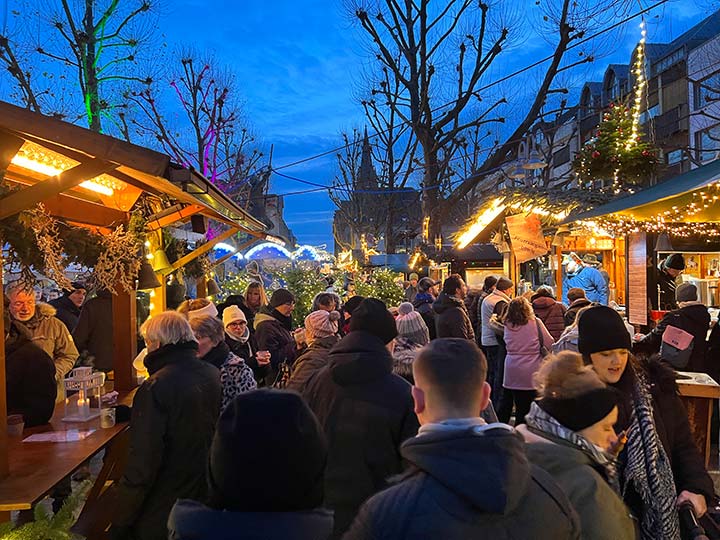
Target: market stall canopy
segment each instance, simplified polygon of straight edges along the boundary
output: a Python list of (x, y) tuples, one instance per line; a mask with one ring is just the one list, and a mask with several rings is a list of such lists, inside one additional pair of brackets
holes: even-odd
[(670, 223), (676, 219), (683, 222), (700, 223), (720, 222), (720, 207), (717, 203), (720, 199), (720, 159), (708, 164), (678, 176), (670, 180), (600, 206), (588, 211), (568, 217), (564, 223), (591, 220), (611, 215), (621, 218), (642, 221), (656, 220), (660, 218)]
[(179, 203), (177, 210), (180, 214), (166, 220), (167, 224), (198, 213), (254, 235), (263, 233), (265, 226), (236, 204), (198, 172), (173, 164), (167, 155), (12, 105), (0, 101), (0, 169), (5, 172), (4, 180), (24, 188), (3, 197), (0, 219), (12, 215), (42, 201), (51, 214), (76, 222), (99, 226), (121, 221), (143, 192)]

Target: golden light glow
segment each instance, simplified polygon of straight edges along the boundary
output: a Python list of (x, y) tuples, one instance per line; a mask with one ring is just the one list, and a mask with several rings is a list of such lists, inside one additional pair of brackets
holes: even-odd
[(645, 48), (646, 34), (645, 23), (643, 20), (640, 25), (641, 31), (641, 38), (636, 49), (636, 59), (634, 68), (635, 80), (635, 92), (634, 101), (632, 109), (632, 131), (625, 145), (627, 151), (637, 144), (639, 136), (638, 130), (642, 105), (642, 101), (647, 84), (644, 68), (645, 64)]
[[(57, 175), (76, 166), (80, 163), (58, 153), (31, 142), (26, 141), (12, 159), (11, 163), (19, 167), (52, 177)], [(121, 191), (125, 188), (125, 184), (109, 175), (104, 174), (79, 183), (80, 187), (108, 196), (112, 196), (116, 190)]]
[(457, 245), (458, 249), (464, 249), (468, 245), (493, 221), (505, 210), (506, 206), (503, 202), (503, 198), (496, 198), (478, 215), (470, 226), (459, 236)]

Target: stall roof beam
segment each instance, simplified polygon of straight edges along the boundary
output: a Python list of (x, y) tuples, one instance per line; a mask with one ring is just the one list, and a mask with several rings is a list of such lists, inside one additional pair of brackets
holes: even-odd
[[(720, 179), (720, 159), (703, 166), (692, 170), (667, 181), (622, 198), (597, 207), (592, 210), (568, 217), (563, 223), (571, 223), (576, 221), (593, 219), (612, 214), (620, 214), (639, 219), (646, 219), (659, 214), (675, 206), (680, 207), (687, 203), (683, 196), (690, 195), (694, 191), (699, 190)], [(695, 221), (720, 221), (717, 217), (710, 220), (700, 214)]]
[(197, 205), (190, 205), (182, 208), (179, 208), (172, 212), (157, 218), (151, 216), (148, 220), (148, 230), (155, 231), (170, 225), (179, 221), (182, 221), (192, 216), (203, 212), (204, 207)]
[(193, 260), (202, 255), (209, 252), (216, 244), (228, 239), (238, 232), (236, 228), (231, 228), (204, 244), (177, 260), (170, 268), (165, 269), (160, 272), (163, 275), (168, 275), (173, 272), (184, 266)]
[(82, 182), (113, 170), (118, 165), (101, 159), (92, 159), (63, 172), (59, 175), (49, 178), (34, 185), (11, 193), (1, 200), (0, 211), (0, 220), (31, 208), (37, 204), (77, 186)]

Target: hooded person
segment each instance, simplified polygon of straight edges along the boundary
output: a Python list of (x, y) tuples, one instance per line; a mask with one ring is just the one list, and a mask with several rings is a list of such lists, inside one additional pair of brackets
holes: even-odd
[[(682, 283), (676, 289), (676, 297), (678, 308), (666, 314), (662, 319), (649, 333), (644, 335), (640, 334), (636, 335), (632, 351), (642, 354), (651, 354), (660, 352), (664, 334), (668, 327), (678, 328), (693, 336), (691, 343), (692, 349), (686, 366), (675, 366), (685, 371), (708, 373), (709, 368), (707, 354), (707, 335), (710, 324), (710, 315), (706, 306), (698, 300), (697, 287), (691, 283)], [(661, 356), (661, 360), (669, 360)]]
[(675, 253), (670, 255), (659, 264), (657, 270), (657, 284), (658, 290), (651, 295), (651, 303), (654, 308), (660, 310), (672, 310), (678, 307), (676, 299), (677, 278), (685, 269), (685, 261), (683, 255), (679, 253)]
[[(209, 496), (207, 505), (191, 500), (178, 500), (172, 511), (168, 523), (170, 540), (232, 540), (240, 538), (271, 540), (326, 540), (332, 532), (333, 518), (331, 513), (321, 508), (323, 497), (323, 472), (327, 457), (327, 448), (324, 436), (315, 416), (296, 393), (269, 389), (262, 389), (238, 397), (221, 413), (211, 446), (208, 469)], [(257, 467), (266, 462), (270, 467)], [(256, 434), (248, 439), (247, 433)]]
[(255, 330), (255, 337), (259, 350), (271, 352), (270, 365), (265, 381), (265, 386), (271, 386), (275, 381), (281, 364), (292, 365), (302, 349), (304, 344), (301, 338), (292, 332), (292, 315), (295, 305), (295, 297), (287, 289), (279, 289), (273, 292), (268, 305), (261, 307), (254, 320)]
[(707, 503), (715, 499), (713, 483), (705, 468), (704, 461), (692, 437), (685, 408), (680, 400), (674, 372), (655, 359), (639, 360), (630, 355), (631, 338), (622, 319), (614, 309), (604, 306), (594, 306), (584, 310), (578, 321), (578, 347), (586, 364), (592, 365), (600, 380), (619, 391), (618, 420), (614, 428), (617, 433), (627, 430), (628, 442), (618, 459), (618, 471), (621, 490), (625, 502), (639, 521), (641, 538), (647, 540), (662, 538), (679, 539), (680, 535), (677, 505), (686, 501), (691, 503), (698, 517), (703, 516), (707, 509)]
[(80, 316), (81, 308), (85, 299), (87, 291), (86, 287), (83, 283), (77, 282), (71, 282), (70, 289), (63, 289), (63, 294), (57, 298), (48, 303), (56, 309), (56, 317), (67, 327), (68, 331), (72, 332), (77, 324)]
[(522, 437), (509, 426), (497, 423), (487, 424), (479, 415), (489, 404), (490, 387), (485, 381), (487, 366), (483, 355), (475, 343), (464, 339), (452, 338), (434, 340), (420, 353), (413, 366), (415, 385), (411, 391), (421, 427), (416, 437), (407, 440), (400, 449), (401, 455), (412, 467), (389, 488), (372, 497), (365, 503), (344, 540), (406, 540), (410, 539), (477, 540), (506, 540), (517, 538), (540, 540), (580, 539), (580, 530), (577, 515), (564, 493), (546, 472), (528, 462)]
[(571, 326), (574, 322), (579, 311), (583, 308), (592, 304), (593, 303), (586, 298), (584, 289), (575, 287), (568, 290), (567, 297), (569, 304), (564, 316), (564, 323), (566, 327)]
[(634, 521), (619, 494), (614, 462), (614, 451), (618, 443), (613, 427), (618, 415), (619, 394), (600, 380), (592, 368), (583, 365), (581, 354), (570, 352), (563, 352), (556, 356), (549, 356), (536, 375), (536, 383), (540, 398), (532, 404), (524, 425), (517, 428), (527, 442), (527, 453), (530, 461), (546, 470), (562, 488), (580, 517), (584, 540), (632, 540), (636, 538)]
[(349, 333), (329, 352), (327, 364), (304, 389), (303, 396), (317, 417), (328, 439), (328, 462), (325, 474), (325, 505), (335, 512), (334, 538), (339, 538), (349, 526), (363, 501), (376, 492), (387, 486), (388, 478), (402, 471), (402, 459), (399, 453), (400, 443), (415, 434), (418, 426), (413, 409), (409, 383), (392, 372), (393, 361), (388, 347), (397, 334), (396, 323), (383, 301), (366, 297), (353, 312)]
[(395, 321), (398, 332), (393, 348), (393, 372), (402, 377), (412, 384), (412, 364), (420, 350), (430, 342), (429, 331), (421, 315), (414, 309), (412, 304), (405, 302), (398, 307), (399, 314)]
[(238, 305), (230, 304), (223, 308), (222, 315), (223, 325), (225, 329), (225, 341), (232, 353), (245, 360), (246, 364), (252, 369), (254, 378), (257, 383), (263, 381), (267, 374), (269, 367), (269, 362), (262, 358), (258, 359), (257, 355), (258, 349), (254, 335), (250, 330), (246, 313)]
[(543, 323), (555, 342), (559, 339), (565, 328), (564, 316), (566, 312), (565, 306), (556, 300), (550, 288), (546, 286), (540, 286), (530, 299), (534, 313)]
[(340, 313), (336, 311), (328, 311), (324, 309), (320, 309), (309, 314), (305, 319), (305, 334), (308, 347), (296, 360), (287, 388), (301, 392), (321, 369), (327, 364), (327, 359), (331, 349), (340, 341), (338, 334), (338, 324), (340, 317)]

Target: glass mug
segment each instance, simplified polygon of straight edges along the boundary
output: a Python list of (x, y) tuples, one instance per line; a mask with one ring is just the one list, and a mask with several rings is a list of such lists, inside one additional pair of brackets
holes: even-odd
[(266, 365), (270, 363), (271, 355), (270, 351), (264, 350), (262, 351), (258, 351), (256, 354), (256, 358), (258, 365)]

